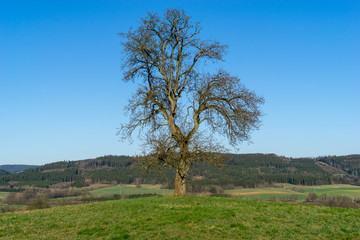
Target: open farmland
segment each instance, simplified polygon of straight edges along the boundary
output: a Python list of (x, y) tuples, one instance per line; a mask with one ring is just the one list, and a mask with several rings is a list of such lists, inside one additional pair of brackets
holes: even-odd
[(0, 206), (4, 206), (5, 202), (6, 202), (6, 198), (8, 194), (7, 192), (0, 192)]
[(228, 194), (235, 197), (239, 197), (249, 199), (266, 201), (267, 200), (275, 200), (291, 196), (296, 196), (296, 200), (306, 199), (306, 195), (304, 193), (300, 193), (292, 190), (287, 189), (275, 188), (245, 188), (247, 189), (242, 189), (226, 190), (224, 193)]
[(0, 200), (7, 197), (8, 193), (9, 192), (0, 192)]
[(320, 196), (321, 195), (329, 195), (333, 196), (337, 195), (349, 197), (353, 199), (360, 199), (360, 186), (356, 186), (343, 184), (328, 185), (312, 186), (303, 186), (287, 184), (276, 184), (276, 187), (268, 188), (245, 188), (230, 190), (226, 190), (225, 193), (233, 196), (246, 198), (250, 199), (265, 200), (280, 200), (284, 198), (301, 201), (305, 200), (309, 193), (315, 193)]
[(143, 184), (142, 183), (141, 188), (138, 188), (134, 185), (119, 185), (108, 187), (95, 189), (90, 191), (90, 194), (96, 196), (100, 196), (118, 194), (132, 195), (133, 194), (147, 194), (151, 193), (158, 194), (171, 194), (175, 191), (174, 190), (166, 189), (162, 189), (160, 188), (160, 184), (155, 185), (147, 184)]
[(312, 193), (312, 192), (317, 194), (320, 195), (328, 194), (329, 195), (344, 195), (353, 198), (360, 198), (360, 186), (349, 185), (345, 184), (321, 185), (317, 186), (302, 186), (287, 184), (279, 184), (277, 185), (285, 189), (291, 189), (297, 191), (304, 191), (305, 194)]

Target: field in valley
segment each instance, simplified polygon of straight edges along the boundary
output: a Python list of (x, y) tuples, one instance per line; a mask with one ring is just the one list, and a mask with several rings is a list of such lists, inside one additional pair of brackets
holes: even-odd
[[(360, 186), (340, 184), (330, 185), (308, 186), (303, 186), (287, 184), (276, 184), (275, 187), (261, 188), (242, 188), (230, 190), (225, 190), (224, 193), (237, 197), (258, 200), (280, 200), (283, 198), (295, 199), (295, 195), (297, 201), (304, 201), (307, 197), (309, 193), (315, 193), (318, 195), (336, 195), (347, 196), (354, 199), (360, 199)], [(100, 196), (118, 194), (132, 195), (133, 194), (143, 194), (154, 193), (162, 195), (169, 195), (173, 194), (174, 190), (168, 189), (161, 189), (160, 185), (142, 184), (140, 188), (136, 188), (135, 185), (122, 185), (108, 186), (88, 191), (92, 196)]]
[(96, 196), (100, 196), (118, 194), (132, 195), (133, 194), (147, 194), (151, 193), (160, 194), (171, 194), (175, 191), (174, 190), (166, 189), (160, 189), (161, 185), (159, 184), (155, 185), (147, 184), (142, 184), (140, 189), (139, 187), (138, 189), (135, 185), (125, 185), (122, 184), (118, 185), (102, 188), (95, 189), (90, 191), (90, 194)]
[(310, 186), (303, 186), (287, 184), (277, 184), (276, 187), (266, 188), (246, 188), (230, 190), (225, 190), (225, 193), (238, 197), (260, 200), (280, 200), (286, 198), (292, 200), (304, 201), (307, 197), (309, 193), (315, 193), (320, 196), (321, 195), (334, 195), (347, 196), (353, 199), (360, 199), (360, 186), (347, 185), (343, 184), (328, 185)]
[[(274, 187), (262, 188), (241, 188), (229, 190), (225, 190), (224, 193), (234, 197), (265, 201), (279, 201), (283, 200), (287, 201), (300, 202), (304, 201), (307, 197), (309, 193), (316, 193), (318, 196), (323, 195), (328, 195), (332, 196), (336, 195), (347, 196), (353, 199), (360, 199), (360, 186), (346, 185), (332, 185), (310, 186), (302, 186), (287, 184), (278, 184)], [(94, 197), (94, 198), (118, 195), (158, 194), (161, 195), (172, 195), (175, 190), (169, 189), (161, 189), (161, 185), (142, 184), (140, 189), (133, 185), (122, 184), (116, 185), (97, 184), (89, 187), (83, 188), (87, 190), (90, 195), (85, 195), (89, 198)], [(6, 198), (9, 193), (7, 192), (0, 192), (0, 206), (6, 206)], [(52, 201), (73, 200), (82, 197), (67, 197), (52, 199)], [(17, 209), (22, 208), (18, 204)]]
[(5, 206), (6, 200), (6, 198), (8, 194), (7, 192), (0, 192), (0, 207), (3, 206)]

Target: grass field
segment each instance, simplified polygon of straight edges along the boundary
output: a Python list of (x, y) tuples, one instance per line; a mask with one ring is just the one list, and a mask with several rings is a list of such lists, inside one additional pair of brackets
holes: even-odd
[(225, 193), (230, 194), (234, 196), (241, 197), (249, 199), (266, 200), (270, 200), (279, 199), (286, 197), (296, 196), (299, 201), (305, 200), (309, 193), (314, 192), (318, 195), (322, 195), (326, 194), (331, 195), (340, 195), (347, 196), (353, 198), (360, 198), (360, 186), (346, 185), (342, 184), (334, 185), (306, 186), (302, 186), (287, 184), (278, 184), (277, 187), (271, 188), (250, 188), (242, 189), (226, 190)]
[(281, 203), (275, 203), (229, 198), (201, 197), (178, 197), (165, 196), (159, 197), (129, 199), (71, 206), (58, 207), (49, 209), (10, 213), (0, 215), (0, 239), (6, 239), (352, 239), (360, 237), (360, 210), (333, 208)]
[[(307, 186), (302, 186), (287, 184), (278, 184), (277, 187), (267, 188), (248, 188), (229, 190), (225, 190), (224, 193), (243, 198), (257, 200), (280, 200), (285, 198), (292, 199), (296, 199), (299, 201), (304, 201), (310, 192), (314, 192), (319, 195), (327, 194), (330, 195), (344, 195), (353, 198), (360, 198), (360, 186), (347, 185), (343, 184), (333, 185)], [(90, 193), (95, 196), (100, 196), (118, 194), (124, 194), (128, 195), (135, 194), (140, 194), (153, 193), (165, 195), (172, 195), (174, 190), (164, 189), (160, 189), (160, 185), (142, 184), (142, 188), (137, 188), (133, 185), (119, 185), (91, 190)]]
[[(287, 184), (278, 184), (274, 187), (264, 188), (246, 188), (229, 190), (225, 190), (224, 193), (243, 198), (257, 200), (277, 200), (304, 201), (310, 192), (314, 192), (318, 195), (328, 194), (329, 195), (341, 195), (350, 197), (354, 199), (360, 199), (360, 186), (346, 185), (332, 185), (310, 186), (303, 186)], [(98, 188), (89, 191), (90, 194), (95, 197), (107, 196), (111, 196), (115, 194), (125, 195), (154, 193), (162, 195), (173, 195), (174, 190), (160, 188), (161, 185), (142, 184), (142, 188), (136, 188), (135, 185), (129, 185), (122, 184), (113, 186), (109, 185), (94, 186)], [(5, 206), (6, 202), (5, 200), (8, 193), (6, 192), (0, 192), (0, 206)], [(73, 200), (78, 197), (65, 197), (53, 199), (51, 201)]]
[(145, 194), (149, 193), (164, 194), (171, 194), (175, 191), (173, 190), (166, 189), (162, 189), (161, 190), (160, 185), (141, 184), (142, 188), (136, 188), (135, 185), (119, 185), (91, 190), (90, 193), (91, 194), (95, 196), (100, 196), (118, 194), (124, 194), (128, 195), (135, 194)]
[[(133, 185), (120, 184), (115, 186), (103, 185), (94, 189), (90, 190), (89, 190), (90, 196), (87, 197), (95, 197), (113, 196), (114, 194), (125, 195), (146, 194), (150, 194), (169, 195), (173, 194), (174, 190), (166, 189), (160, 189), (161, 185), (159, 184), (154, 185), (150, 184), (142, 184), (140, 189)], [(76, 198), (79, 198), (74, 196), (72, 197), (64, 197), (53, 199), (50, 200), (52, 201), (61, 201), (65, 200), (65, 201), (78, 199)], [(85, 189), (90, 189), (87, 187), (83, 188)]]
[(7, 192), (0, 192), (0, 207), (5, 206), (6, 206), (5, 201), (6, 203), (6, 198), (8, 194)]
[(268, 200), (279, 199), (286, 196), (296, 196), (299, 198), (297, 199), (307, 198), (304, 194), (287, 189), (275, 188), (245, 188), (247, 189), (242, 189), (226, 190), (224, 193), (232, 195), (238, 197), (249, 199), (264, 200)]
[[(305, 189), (305, 193), (315, 192), (316, 194), (321, 195), (325, 194), (334, 195), (345, 195), (354, 198), (360, 198), (360, 186), (347, 185), (341, 184), (338, 184), (334, 185), (328, 185), (312, 186), (308, 186), (302, 187)], [(298, 187), (301, 188), (301, 187), (302, 186)]]
[(0, 198), (6, 198), (8, 194), (8, 192), (0, 192)]

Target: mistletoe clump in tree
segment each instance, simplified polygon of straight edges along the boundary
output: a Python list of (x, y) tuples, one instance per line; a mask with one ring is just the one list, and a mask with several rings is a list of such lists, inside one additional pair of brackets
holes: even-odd
[(189, 168), (193, 162), (208, 160), (213, 163), (220, 160), (221, 145), (215, 144), (211, 137), (215, 134), (225, 135), (233, 146), (240, 142), (249, 140), (251, 131), (259, 127), (261, 112), (258, 107), (265, 101), (240, 83), (240, 79), (221, 69), (214, 73), (204, 73), (204, 69), (199, 68), (207, 61), (217, 62), (223, 60), (227, 47), (216, 41), (202, 40), (200, 36), (201, 28), (198, 23), (193, 23), (183, 10), (175, 9), (169, 9), (161, 16), (149, 12), (146, 17), (142, 18), (138, 27), (120, 35), (122, 37), (124, 81), (132, 80), (138, 84), (138, 89), (129, 101), (127, 108), (130, 118), (128, 123), (120, 128), (119, 134), (125, 139), (131, 136), (135, 129), (140, 129), (146, 131), (145, 148), (145, 155), (136, 159), (146, 167), (163, 166), (174, 168), (176, 172), (175, 181), (175, 196), (186, 195), (186, 179)]

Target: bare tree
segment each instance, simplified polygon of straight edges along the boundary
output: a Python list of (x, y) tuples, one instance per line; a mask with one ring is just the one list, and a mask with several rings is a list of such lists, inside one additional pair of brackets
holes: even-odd
[(124, 81), (132, 80), (138, 83), (138, 89), (129, 101), (127, 111), (130, 115), (130, 122), (120, 128), (119, 133), (124, 139), (131, 137), (135, 129), (146, 130), (146, 154), (137, 159), (147, 166), (166, 166), (174, 168), (176, 172), (175, 181), (175, 195), (186, 195), (186, 179), (189, 168), (194, 161), (210, 160), (215, 162), (221, 149), (221, 145), (215, 144), (209, 136), (216, 134), (225, 135), (233, 146), (242, 141), (250, 141), (250, 132), (259, 127), (261, 112), (258, 107), (263, 103), (263, 98), (245, 88), (237, 77), (233, 76), (221, 69), (214, 73), (205, 73), (199, 68), (207, 61), (217, 62), (222, 61), (227, 47), (216, 41), (202, 40), (200, 36), (201, 28), (198, 23), (193, 23), (183, 10), (173, 9), (168, 9), (161, 18), (158, 14), (148, 13), (146, 17), (141, 19), (139, 26), (135, 29), (131, 29), (126, 33), (121, 33), (124, 57), (123, 61)]

